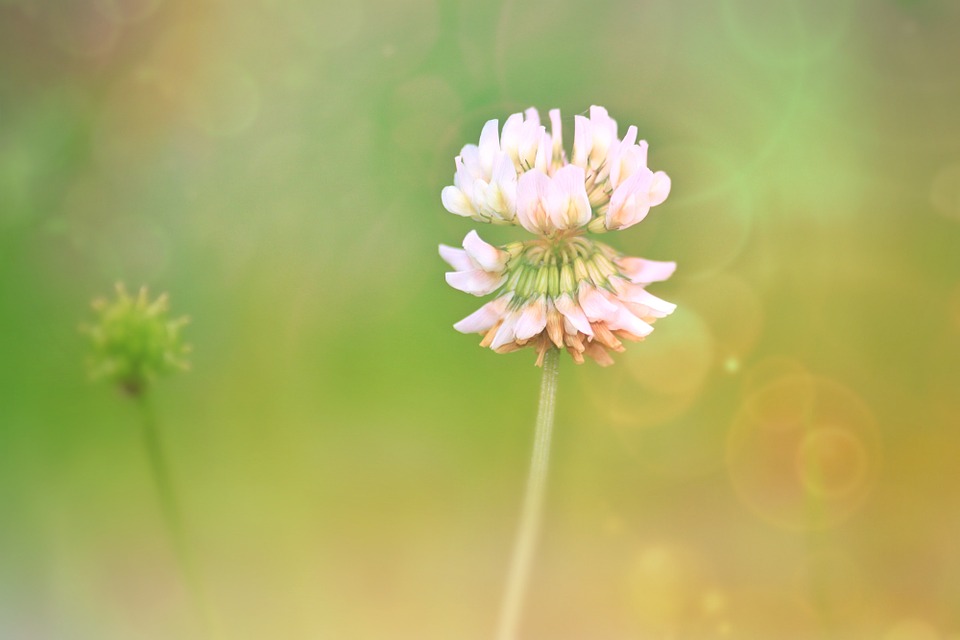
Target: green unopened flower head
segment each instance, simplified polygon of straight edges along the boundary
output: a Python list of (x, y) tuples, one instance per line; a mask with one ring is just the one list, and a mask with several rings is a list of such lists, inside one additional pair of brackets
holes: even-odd
[(163, 374), (190, 368), (186, 358), (191, 348), (182, 342), (181, 330), (189, 321), (188, 317), (170, 318), (168, 297), (165, 293), (151, 301), (146, 287), (141, 287), (136, 297), (130, 296), (122, 284), (117, 284), (115, 300), (97, 299), (91, 305), (98, 315), (98, 321), (91, 326), (84, 326), (80, 329), (90, 338), (93, 348), (90, 364), (91, 376), (96, 379), (107, 379), (117, 384), (128, 393), (135, 396), (141, 394), (152, 381)]

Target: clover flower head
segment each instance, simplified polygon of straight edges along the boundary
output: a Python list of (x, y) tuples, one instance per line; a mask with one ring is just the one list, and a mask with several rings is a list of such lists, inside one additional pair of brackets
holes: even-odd
[(90, 360), (90, 376), (95, 379), (105, 378), (119, 385), (124, 391), (135, 396), (141, 394), (148, 384), (164, 373), (190, 368), (186, 358), (191, 346), (182, 343), (181, 330), (189, 321), (188, 317), (170, 318), (168, 297), (165, 293), (151, 301), (146, 287), (142, 287), (135, 297), (129, 295), (124, 286), (117, 283), (115, 300), (97, 299), (91, 304), (98, 317), (95, 324), (82, 326), (80, 330), (90, 338), (93, 350)]
[(534, 108), (509, 116), (500, 130), (496, 119), (485, 123), (478, 145), (467, 144), (455, 160), (454, 185), (443, 188), (440, 199), (449, 212), (481, 222), (520, 226), (538, 237), (497, 248), (483, 241), (474, 230), (467, 234), (460, 249), (441, 244), (440, 255), (454, 270), (447, 274), (447, 282), (456, 289), (479, 296), (495, 293), (495, 299), (453, 326), (461, 332), (483, 334), (481, 345), (502, 353), (533, 345), (538, 353), (538, 365), (550, 347), (565, 348), (579, 364), (588, 356), (605, 366), (613, 362), (608, 352), (624, 350), (622, 340), (640, 341), (652, 331), (652, 322), (673, 312), (676, 306), (646, 292), (645, 286), (671, 277), (676, 264), (625, 256), (606, 244), (584, 235), (624, 229), (642, 221), (653, 207), (664, 202), (672, 186), (666, 173), (647, 168), (647, 142), (637, 140), (638, 130), (632, 125), (620, 139), (617, 124), (602, 107), (592, 106), (587, 116), (575, 116), (574, 139), (570, 159), (564, 150), (559, 109), (548, 112), (551, 126), (548, 134)]

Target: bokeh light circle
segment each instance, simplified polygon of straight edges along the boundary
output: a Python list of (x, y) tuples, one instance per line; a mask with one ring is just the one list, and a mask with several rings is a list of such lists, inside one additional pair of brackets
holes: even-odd
[(692, 310), (682, 307), (668, 318), (657, 324), (654, 333), (641, 344), (628, 344), (625, 352), (615, 355), (617, 365), (601, 370), (588, 370), (589, 375), (580, 369), (582, 387), (590, 401), (590, 414), (601, 421), (627, 431), (658, 425), (682, 415), (694, 404), (705, 383), (713, 362), (714, 340), (707, 324)]
[(734, 488), (744, 504), (765, 521), (792, 530), (818, 530), (833, 527), (857, 511), (872, 488), (881, 460), (881, 444), (874, 418), (865, 403), (853, 392), (837, 383), (802, 374), (779, 378), (748, 394), (728, 433), (726, 463)]
[(796, 461), (798, 474), (804, 486), (809, 492), (831, 498), (839, 498), (855, 490), (861, 485), (867, 469), (868, 457), (863, 441), (846, 429), (827, 426), (817, 428), (806, 433), (799, 444)]

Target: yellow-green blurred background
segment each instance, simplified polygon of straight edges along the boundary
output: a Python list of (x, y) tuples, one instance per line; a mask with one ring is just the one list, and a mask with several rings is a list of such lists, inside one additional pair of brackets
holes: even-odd
[[(201, 637), (158, 508), (133, 404), (110, 387), (86, 380), (80, 323), (93, 317), (87, 304), (119, 281), (170, 293), (174, 311), (192, 316), (193, 371), (159, 383), (154, 398), (193, 546), (225, 639), (473, 640), (491, 637), (525, 478), (539, 379), (532, 351), (498, 356), (450, 328), (480, 302), (445, 286), (437, 243), (457, 244), (476, 224), (444, 212), (438, 200), (460, 146), (477, 140), (483, 122), (529, 107), (562, 108), (570, 141), (573, 116), (598, 103), (650, 142), (650, 164), (671, 174), (674, 192), (645, 222), (606, 239), (625, 253), (679, 262), (677, 275), (651, 289), (680, 308), (608, 369), (562, 361), (557, 429), (543, 537), (524, 623), (524, 639), (838, 638), (943, 640), (960, 636), (960, 5), (953, 0), (723, 1), (239, 0), (2, 0), (0, 21), (0, 637), (15, 639), (170, 639)], [(524, 235), (522, 229), (479, 229), (497, 242)]]

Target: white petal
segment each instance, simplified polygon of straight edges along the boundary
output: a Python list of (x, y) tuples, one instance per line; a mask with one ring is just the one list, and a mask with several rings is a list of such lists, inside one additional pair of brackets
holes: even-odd
[(514, 341), (516, 338), (515, 327), (519, 317), (518, 312), (510, 312), (504, 319), (496, 333), (489, 347), (494, 350), (504, 345)]
[(531, 302), (526, 305), (523, 310), (516, 325), (516, 338), (519, 340), (528, 340), (543, 331), (546, 326), (546, 311), (543, 299), (539, 299)]
[(480, 269), (470, 271), (448, 272), (444, 275), (448, 284), (458, 290), (478, 296), (486, 295), (494, 291), (506, 280), (506, 276), (499, 273), (492, 273), (484, 271)]
[(611, 120), (609, 116), (608, 112), (604, 107), (595, 105), (591, 105), (589, 112), (591, 120), (598, 121)]
[[(615, 154), (611, 154), (610, 171), (610, 181), (612, 186), (616, 187), (627, 180), (633, 175), (645, 169), (646, 169), (646, 160), (647, 154), (645, 146), (636, 145), (625, 147), (619, 147)], [(644, 141), (643, 145), (647, 145)]]
[(516, 186), (518, 176), (512, 161), (508, 154), (500, 152), (495, 159), (491, 180), (493, 182), (504, 184), (511, 183)]
[(598, 142), (603, 145), (604, 149), (609, 146), (612, 141), (617, 138), (617, 122), (611, 118), (605, 108), (595, 105), (590, 107), (590, 119), (593, 125), (594, 142), (596, 147)]
[(454, 214), (466, 217), (472, 217), (476, 212), (470, 200), (462, 190), (454, 186), (447, 186), (442, 189), (441, 194), (441, 200), (445, 209)]
[(456, 330), (464, 334), (475, 333), (484, 333), (496, 324), (503, 315), (510, 298), (509, 294), (487, 303), (473, 313), (453, 325)]
[(545, 173), (549, 173), (550, 161), (552, 157), (552, 144), (550, 135), (546, 133), (544, 128), (541, 127), (541, 137), (539, 141), (534, 163), (535, 168)]
[(531, 107), (523, 111), (527, 122), (531, 122), (538, 127), (540, 126), (540, 119), (539, 114), (536, 108)]
[(606, 217), (606, 225), (608, 229), (623, 229), (639, 222), (649, 213), (648, 193), (654, 175), (648, 169), (639, 171), (616, 188), (611, 198), (609, 207)]
[(485, 203), (488, 209), (495, 213), (501, 220), (512, 221), (516, 218), (516, 206), (517, 174), (513, 161), (507, 153), (501, 152), (497, 156), (494, 162), (493, 173), (489, 187), (486, 191), (485, 198)]
[(591, 106), (590, 115), (592, 138), (592, 147), (589, 154), (591, 163), (594, 167), (599, 167), (604, 161), (610, 147), (617, 139), (617, 122), (610, 118), (605, 108), (597, 106)]
[(475, 230), (471, 230), (464, 239), (463, 246), (466, 254), (483, 270), (489, 272), (501, 272), (504, 268), (506, 263), (509, 258), (509, 254), (505, 251), (500, 250), (481, 239)]
[(668, 175), (662, 171), (657, 171), (653, 176), (653, 180), (649, 192), (649, 202), (650, 206), (655, 206), (661, 204), (668, 197), (671, 187), (671, 181)]
[(575, 127), (572, 159), (572, 163), (582, 167), (586, 167), (588, 158), (591, 152), (593, 139), (592, 126), (590, 120), (577, 114), (574, 118)]
[(440, 256), (453, 268), (457, 271), (463, 271), (472, 270), (476, 268), (469, 258), (465, 250), (456, 248), (441, 244), (439, 247)]
[(637, 257), (622, 257), (616, 261), (621, 273), (631, 281), (635, 283), (645, 284), (667, 280), (676, 270), (676, 262), (653, 261)]
[(484, 177), (480, 161), (480, 157), (479, 148), (475, 145), (470, 144), (463, 147), (458, 157), (462, 163), (462, 168), (465, 175), (463, 179), (469, 177), (469, 182), (473, 182), (476, 178), (480, 178)]
[(501, 135), (500, 142), (501, 150), (509, 155), (515, 160), (517, 155), (517, 151), (523, 123), (523, 114), (519, 113), (514, 113), (508, 117), (504, 124)]
[(555, 229), (544, 207), (551, 185), (550, 178), (534, 168), (520, 176), (518, 183), (516, 204), (517, 208), (517, 219), (523, 227), (532, 233), (545, 235)]
[(575, 165), (567, 165), (559, 170), (553, 177), (547, 207), (552, 222), (558, 229), (571, 229), (580, 227), (589, 222), (592, 216), (592, 212), (584, 185), (585, 173), (583, 168)]
[(494, 119), (486, 122), (482, 130), (479, 143), (479, 154), (480, 166), (483, 172), (482, 177), (488, 180), (492, 172), (493, 163), (495, 155), (500, 152), (500, 144), (498, 128), (498, 120)]
[(536, 161), (538, 148), (546, 128), (528, 121), (524, 123), (521, 133), (518, 146), (518, 161), (522, 170), (527, 170), (533, 167)]
[(553, 109), (549, 111), (549, 116), (551, 123), (551, 135), (553, 151), (553, 155), (556, 157), (561, 157), (563, 152), (562, 143), (562, 123), (560, 109)]
[(555, 300), (555, 305), (557, 309), (564, 317), (576, 330), (593, 337), (593, 332), (588, 319), (583, 310), (569, 295), (563, 295)]

